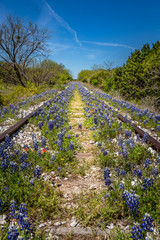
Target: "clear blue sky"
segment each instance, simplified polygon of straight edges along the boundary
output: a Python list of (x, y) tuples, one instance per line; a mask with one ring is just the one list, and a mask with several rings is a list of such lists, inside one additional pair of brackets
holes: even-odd
[(6, 15), (11, 14), (24, 18), (47, 28), (53, 32), (51, 38), (48, 43), (51, 50), (50, 59), (63, 64), (72, 71), (74, 79), (76, 78), (78, 73), (83, 69), (91, 69), (94, 64), (103, 65), (104, 61), (108, 62), (109, 61), (114, 63), (114, 67), (123, 65), (126, 61), (131, 52), (133, 52), (135, 48), (140, 49), (144, 43), (149, 43), (151, 47), (153, 42), (160, 40), (160, 0), (87, 0), (4, 0), (0, 0), (0, 22), (4, 19)]

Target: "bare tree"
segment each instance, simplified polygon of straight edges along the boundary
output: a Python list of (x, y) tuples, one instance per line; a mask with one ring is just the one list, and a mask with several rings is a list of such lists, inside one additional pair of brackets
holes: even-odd
[(111, 71), (113, 68), (113, 66), (114, 62), (110, 61), (106, 61), (108, 62), (104, 62), (104, 66), (105, 70), (107, 70)]
[(0, 25), (0, 61), (0, 68), (4, 70), (0, 72), (2, 78), (9, 82), (17, 84), (21, 84), (24, 88), (28, 79), (27, 73), (27, 69), (30, 65), (34, 58), (38, 58), (43, 56), (47, 53), (46, 42), (49, 38), (50, 34), (47, 29), (40, 29), (37, 24), (34, 24), (30, 22), (26, 23), (20, 18), (15, 18), (11, 16), (8, 16), (5, 22)]

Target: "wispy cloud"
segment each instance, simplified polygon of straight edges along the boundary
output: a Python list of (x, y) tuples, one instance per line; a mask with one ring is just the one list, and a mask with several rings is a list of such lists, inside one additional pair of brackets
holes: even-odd
[(73, 48), (73, 47), (68, 45), (56, 43), (50, 42), (48, 42), (48, 45), (50, 49), (53, 54), (56, 54), (67, 49)]
[(94, 60), (96, 57), (96, 55), (92, 54), (88, 54), (87, 57), (89, 60)]
[(80, 41), (82, 42), (95, 45), (104, 46), (118, 47), (122, 47), (135, 50), (135, 48), (127, 45), (115, 43), (100, 42), (88, 41)]
[(48, 3), (44, 0), (45, 3), (49, 10), (49, 11), (54, 18), (55, 18), (57, 22), (69, 32), (72, 34), (77, 44), (78, 43), (81, 47), (81, 42), (79, 40), (77, 36), (77, 32), (69, 26), (69, 25), (62, 17), (58, 15)]

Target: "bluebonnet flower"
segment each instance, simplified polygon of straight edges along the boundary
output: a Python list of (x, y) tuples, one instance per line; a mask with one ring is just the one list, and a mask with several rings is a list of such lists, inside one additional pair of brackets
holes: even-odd
[(37, 153), (40, 158), (42, 155), (41, 150), (40, 151), (39, 149)]
[(8, 135), (5, 136), (5, 141), (4, 142), (7, 148), (12, 148), (14, 144), (14, 143)]
[(133, 170), (135, 168), (135, 164), (133, 163), (132, 165), (131, 161), (128, 166), (131, 171), (133, 167)]
[(39, 121), (38, 126), (40, 130), (41, 130), (43, 126), (43, 122), (41, 121)]
[(10, 161), (10, 163), (11, 173), (15, 173), (16, 172), (18, 168), (17, 164), (13, 161)]
[(156, 130), (159, 131), (160, 131), (160, 125), (157, 125)]
[(8, 168), (7, 161), (6, 159), (5, 159), (1, 161), (1, 165), (0, 165), (3, 172)]
[(29, 181), (29, 185), (30, 185), (34, 186), (35, 178), (33, 178)]
[(157, 159), (157, 163), (160, 164), (160, 157)]
[(51, 163), (52, 165), (54, 160), (55, 162), (55, 155), (51, 155), (50, 165)]
[(119, 176), (120, 171), (119, 168), (116, 168), (115, 170)]
[(23, 162), (21, 165), (21, 171), (22, 171), (26, 170), (29, 166), (30, 168), (30, 164), (27, 162)]
[(107, 150), (104, 150), (103, 153), (104, 157), (105, 156), (108, 154)]
[(119, 189), (124, 189), (124, 184), (122, 183), (119, 184)]
[(149, 166), (150, 164), (151, 166), (151, 160), (147, 158), (144, 163), (144, 168), (147, 168), (148, 170)]
[(99, 142), (98, 141), (97, 146), (101, 146), (101, 143)]
[(112, 182), (111, 182), (110, 178), (106, 178), (105, 180), (105, 184), (106, 186), (110, 186)]
[(132, 131), (126, 130), (125, 131), (125, 138), (127, 138), (131, 137), (132, 133)]
[(123, 168), (123, 170), (121, 170), (120, 175), (125, 176), (126, 176), (126, 172)]
[(82, 124), (79, 124), (78, 127), (78, 129), (82, 129)]
[(140, 225), (136, 225), (132, 227), (132, 232), (131, 230), (132, 236), (130, 237), (134, 240), (138, 240), (143, 238), (141, 226)]
[(104, 171), (104, 179), (110, 178), (110, 170), (105, 168)]
[(147, 142), (148, 138), (148, 133), (145, 132), (143, 137), (142, 140), (143, 143)]
[(154, 183), (153, 178), (144, 178), (143, 185), (142, 183), (143, 189), (143, 191), (147, 189), (151, 190), (150, 189), (150, 188)]
[(54, 123), (51, 119), (48, 123), (48, 129), (51, 131), (52, 130), (54, 126)]
[(140, 135), (138, 134), (137, 133), (136, 138), (137, 136), (136, 141), (140, 141)]
[(42, 147), (45, 147), (46, 145), (46, 141), (45, 137), (42, 137)]
[(128, 155), (126, 146), (123, 144), (122, 145), (122, 153), (123, 157), (127, 158), (127, 154)]
[(38, 165), (37, 165), (34, 170), (34, 173), (35, 177), (39, 178), (41, 174), (41, 167)]
[(95, 115), (94, 117), (94, 122), (97, 126), (98, 122), (97, 117)]
[(110, 193), (109, 193), (105, 195), (105, 198), (109, 198), (110, 197)]
[(70, 141), (69, 148), (69, 150), (73, 150), (74, 149), (74, 145), (72, 141)]
[(0, 211), (2, 211), (3, 202), (1, 198), (0, 201)]
[(70, 124), (69, 129), (70, 130), (72, 128)]
[(17, 218), (16, 210), (17, 206), (15, 201), (13, 199), (10, 203), (9, 214), (10, 217), (15, 219), (16, 218)]
[(76, 134), (76, 137), (78, 137), (78, 134)]
[(134, 192), (132, 193), (128, 192), (125, 190), (122, 194), (122, 199), (125, 200), (126, 203), (128, 208), (130, 209), (131, 214), (136, 215), (139, 213), (139, 196), (134, 193)]
[(37, 151), (38, 149), (38, 141), (35, 139), (33, 143), (34, 147), (33, 145), (34, 149), (35, 150)]
[(142, 170), (140, 169), (138, 169), (135, 171), (139, 179), (140, 178), (142, 177)]
[(7, 236), (9, 240), (17, 240), (19, 235), (18, 231), (15, 226), (10, 226), (8, 230), (8, 232)]
[(58, 167), (57, 170), (60, 171), (62, 170), (62, 167)]
[(142, 230), (147, 231), (147, 230), (151, 232), (154, 230), (150, 229), (154, 226), (152, 224), (153, 220), (150, 215), (151, 214), (148, 214), (146, 213), (143, 218), (142, 221), (144, 223), (141, 224)]
[(67, 137), (69, 140), (71, 138), (70, 134), (68, 134)]
[(152, 173), (154, 176), (158, 176), (158, 172), (159, 173), (157, 168), (153, 168)]

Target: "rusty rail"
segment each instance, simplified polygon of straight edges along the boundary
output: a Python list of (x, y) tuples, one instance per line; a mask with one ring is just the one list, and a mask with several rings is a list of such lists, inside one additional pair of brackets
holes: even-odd
[(9, 135), (10, 136), (14, 133), (28, 121), (28, 119), (32, 117), (38, 110), (39, 109), (35, 110), (31, 113), (27, 115), (27, 116), (23, 118), (15, 124), (10, 127), (5, 131), (1, 134), (0, 135), (0, 142), (2, 142), (5, 138), (6, 135)]
[[(116, 111), (114, 109), (114, 111), (116, 114), (118, 118), (119, 119), (124, 122), (126, 122), (131, 125), (134, 129), (137, 134), (139, 134), (143, 139), (145, 132), (143, 130), (128, 120), (126, 121), (126, 118), (120, 114)], [(147, 142), (150, 143), (153, 148), (159, 152), (160, 150), (160, 142), (159, 142), (150, 135), (148, 134), (147, 138)], [(108, 107), (108, 109), (112, 107), (109, 106), (105, 103), (104, 103), (107, 109)]]

